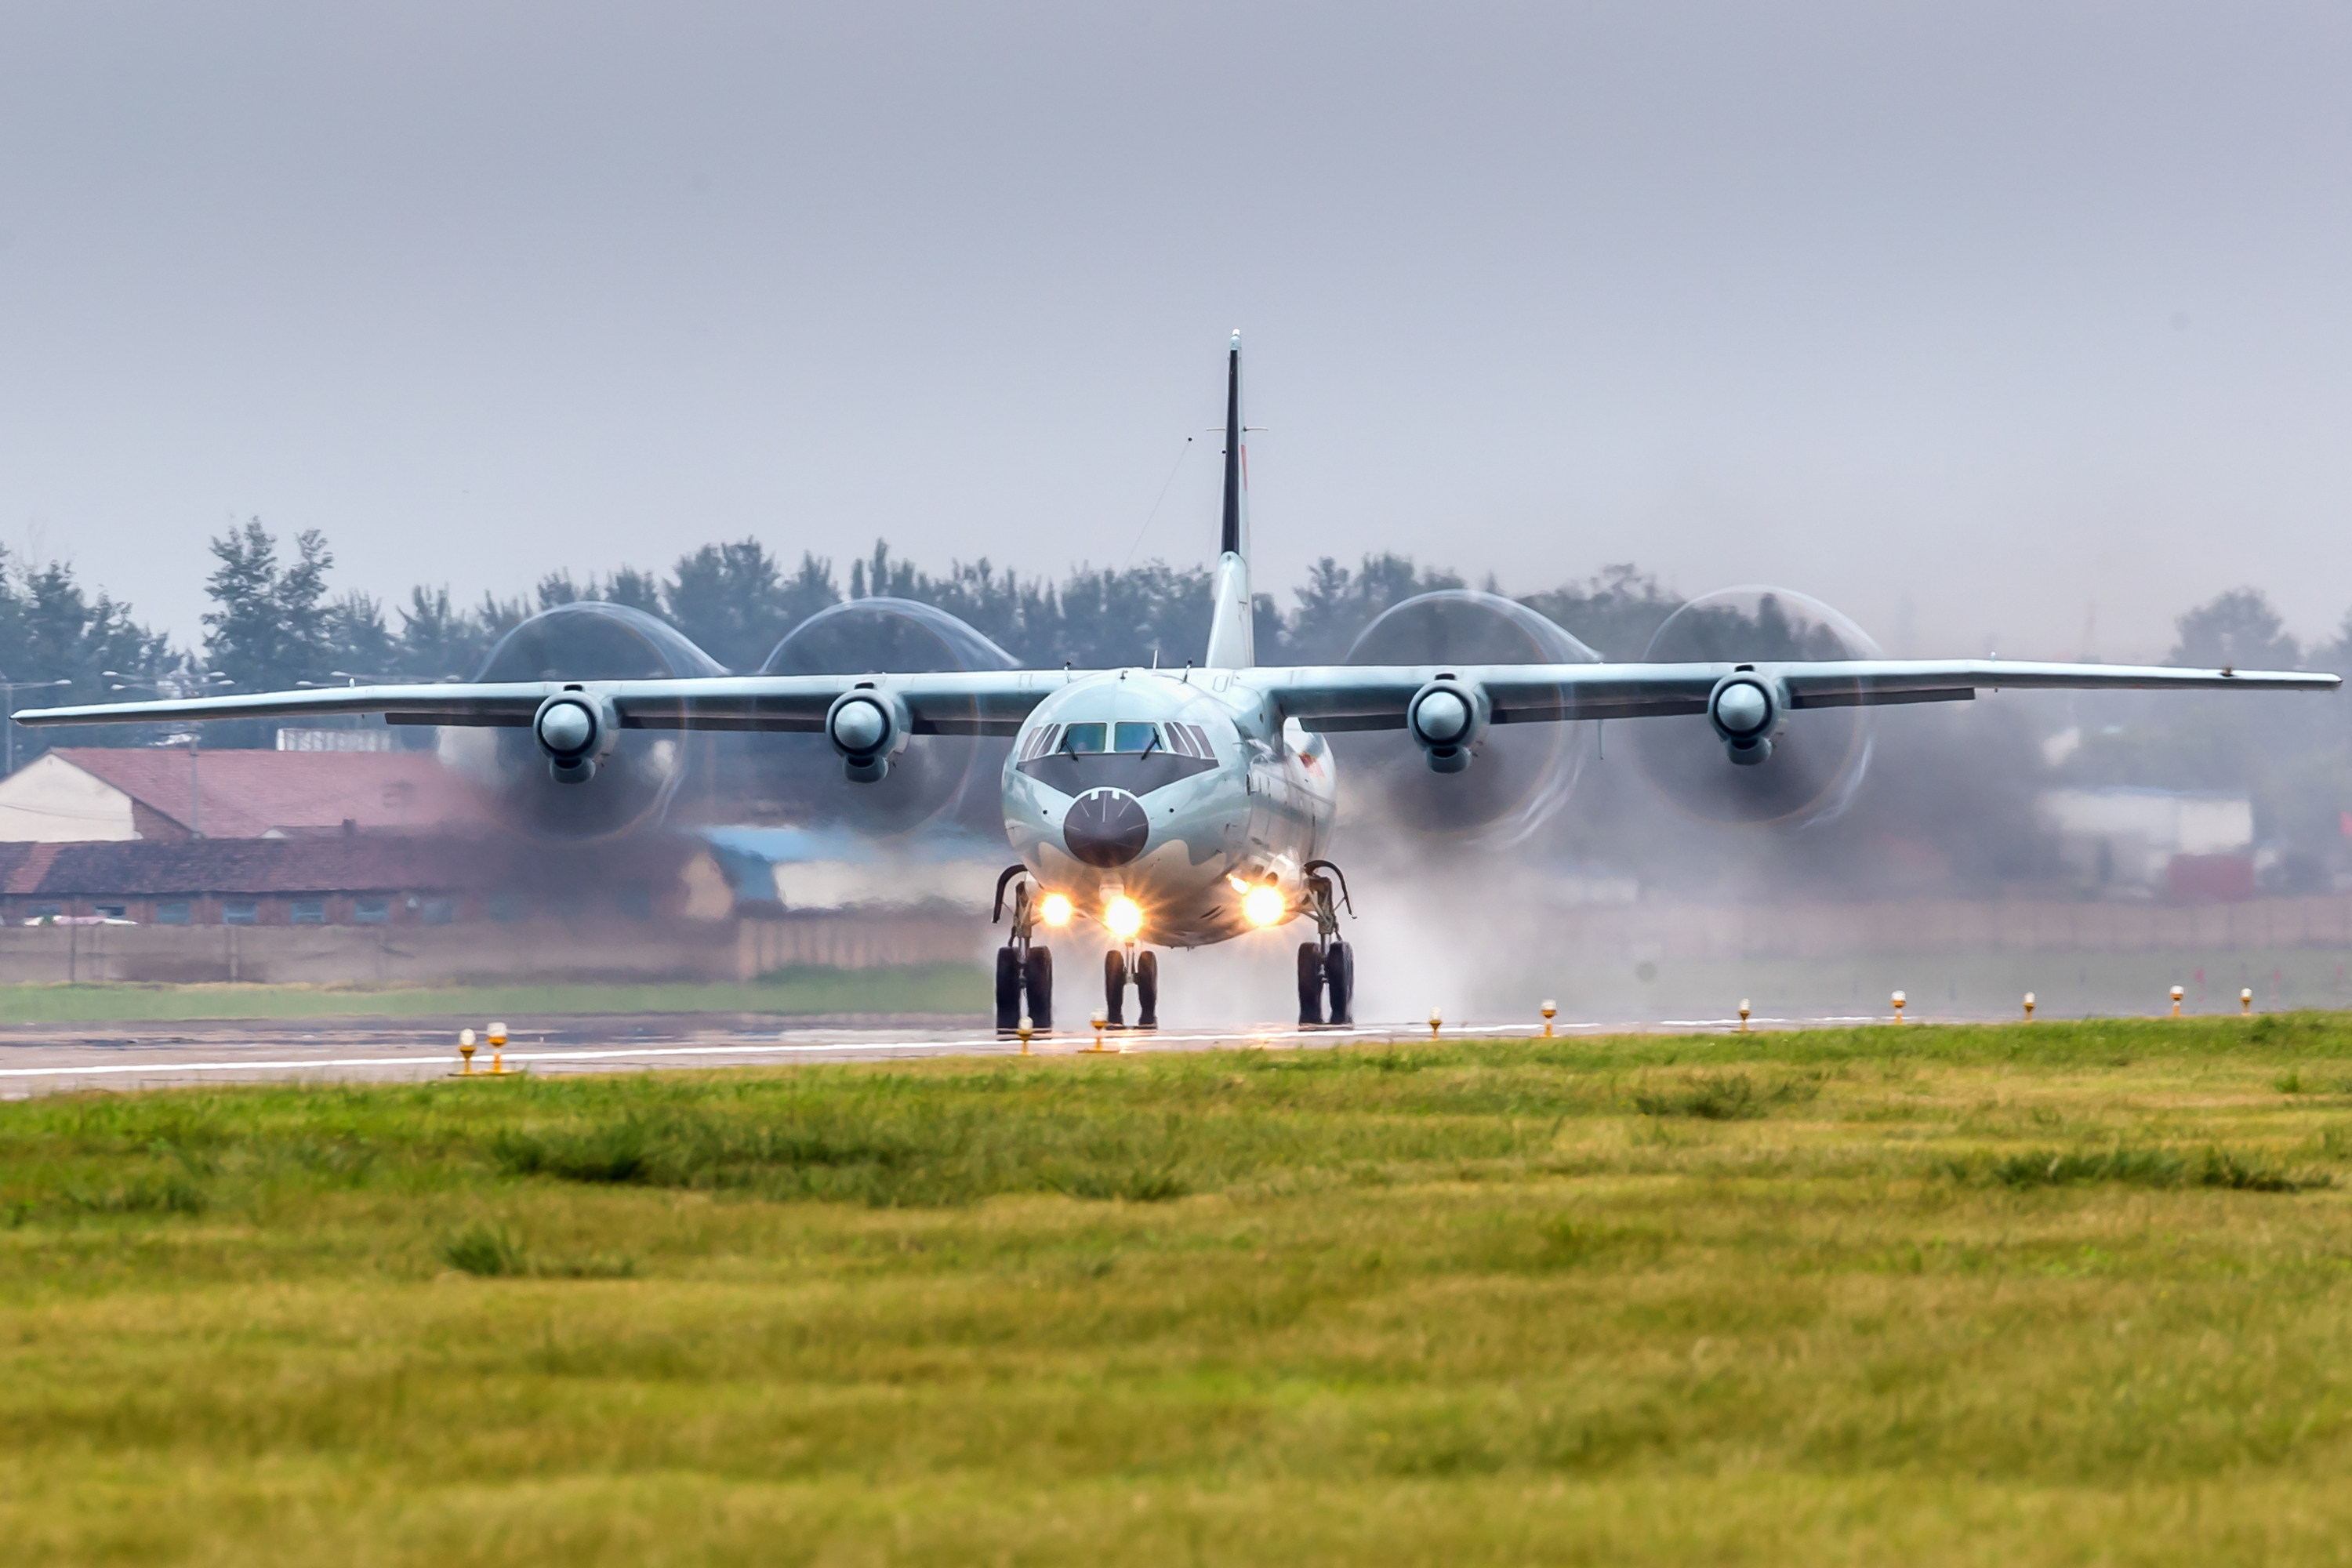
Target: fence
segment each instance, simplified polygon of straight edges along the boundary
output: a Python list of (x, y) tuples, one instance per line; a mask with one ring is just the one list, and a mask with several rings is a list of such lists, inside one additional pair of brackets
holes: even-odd
[(2352, 896), (2324, 896), (2189, 906), (2095, 902), (1999, 900), (1771, 906), (1623, 905), (1562, 910), (1549, 916), (1549, 932), (1578, 953), (1629, 959), (1811, 959), (1910, 952), (2147, 952), (2352, 947)]
[(979, 964), (991, 942), (985, 927), (967, 915), (824, 915), (704, 922), (572, 922), (552, 920), (401, 928), (98, 925), (0, 928), (0, 984), (78, 981), (403, 984), (546, 978), (747, 980), (775, 969), (805, 965), (852, 968), (946, 963)]

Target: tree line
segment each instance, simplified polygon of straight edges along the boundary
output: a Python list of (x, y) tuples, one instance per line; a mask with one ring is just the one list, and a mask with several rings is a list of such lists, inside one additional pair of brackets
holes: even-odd
[[(666, 620), (729, 669), (756, 670), (784, 634), (831, 605), (882, 595), (925, 603), (961, 617), (1029, 668), (1184, 662), (1206, 642), (1210, 571), (1156, 561), (1124, 568), (1078, 567), (1059, 579), (998, 569), (985, 558), (933, 572), (895, 555), (884, 542), (840, 572), (832, 559), (806, 552), (791, 563), (754, 539), (706, 544), (679, 555), (666, 574), (626, 567), (584, 580), (551, 572), (527, 593), (458, 603), (446, 586), (417, 584), (393, 605), (362, 589), (333, 587), (334, 553), (323, 532), (307, 529), (284, 541), (256, 519), (213, 538), (202, 645), (184, 649), (136, 620), (130, 605), (83, 587), (68, 563), (33, 563), (0, 552), (0, 679), (71, 682), (53, 696), (18, 694), (15, 705), (136, 698), (161, 691), (281, 689), (299, 685), (464, 678), (477, 670), (499, 639), (537, 612), (588, 599), (626, 605)], [(2225, 789), (2299, 778), (2300, 815), (2333, 821), (2336, 765), (2315, 772), (2309, 760), (2347, 752), (2341, 703), (2317, 722), (2312, 709), (2280, 703), (2179, 703), (2108, 702), (2061, 773), (2076, 780)], [(1259, 594), (1255, 605), (1258, 655), (1264, 662), (1335, 662), (1381, 612), (1420, 593), (1467, 585), (1460, 574), (1379, 552), (1349, 566), (1326, 556), (1286, 595)], [(2179, 617), (2170, 663), (2244, 668), (2352, 668), (2352, 614), (2331, 639), (2302, 647), (2257, 588), (2227, 591)], [(1627, 564), (1521, 599), (1610, 658), (1637, 658), (1681, 597), (1652, 574)], [(16, 730), (18, 762), (36, 754), (55, 734)], [(83, 743), (142, 739), (131, 732), (82, 734)]]
[[(85, 602), (68, 565), (28, 574), (0, 567), (15, 600), (0, 603), (0, 655), (20, 679), (56, 671), (82, 683), (102, 667), (154, 688), (256, 690), (352, 681), (437, 680), (473, 674), (500, 638), (532, 616), (565, 604), (604, 600), (662, 618), (732, 671), (756, 670), (783, 637), (812, 616), (844, 602), (884, 595), (932, 605), (964, 620), (1025, 666), (1096, 668), (1195, 658), (1207, 635), (1211, 571), (1157, 561), (1125, 568), (1078, 567), (1058, 580), (1000, 569), (984, 558), (934, 573), (894, 555), (886, 541), (848, 564), (845, 579), (832, 559), (805, 552), (791, 564), (755, 539), (704, 545), (679, 556), (667, 574), (624, 567), (605, 576), (549, 573), (528, 593), (459, 603), (446, 585), (414, 585), (400, 602), (330, 585), (334, 552), (323, 533), (310, 529), (284, 542), (256, 520), (213, 539), (202, 645), (183, 650), (135, 624), (128, 607), (102, 596)], [(1288, 596), (1256, 595), (1258, 656), (1265, 662), (1318, 662), (1342, 658), (1359, 632), (1386, 608), (1421, 593), (1465, 586), (1462, 575), (1381, 552), (1348, 567), (1327, 556)], [(1522, 598), (1610, 656), (1633, 658), (1680, 599), (1651, 575), (1621, 564), (1588, 581)], [(14, 603), (42, 605), (47, 625), (72, 624), (96, 653), (83, 658), (56, 640), (28, 645), (5, 617)]]

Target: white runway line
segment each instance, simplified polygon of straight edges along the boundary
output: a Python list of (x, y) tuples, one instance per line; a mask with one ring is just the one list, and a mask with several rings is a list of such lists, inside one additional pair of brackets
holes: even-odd
[[(827, 1054), (1014, 1055), (1015, 1038), (992, 1035), (940, 1038), (777, 1040), (725, 1044), (507, 1050), (510, 1077), (535, 1063), (566, 1064), (741, 1059)], [(0, 1080), (148, 1078), (167, 1079), (177, 1074), (300, 1073), (361, 1068), (443, 1069), (433, 1076), (457, 1076), (455, 1053), (438, 1046), (404, 1055), (178, 1062), (167, 1059), (101, 1064), (0, 1068)], [(1105, 1032), (1103, 1054), (1146, 1054), (1154, 1049), (1181, 1045), (1291, 1046), (1349, 1042), (1420, 1043), (1430, 1039), (1423, 1023), (1345, 1027), (1230, 1029), (1182, 1034)], [(1737, 1032), (1737, 1018), (1556, 1023), (1555, 1033), (1635, 1035), (1654, 1029)], [(1540, 1026), (1512, 1024), (1446, 1026), (1439, 1041), (1475, 1037), (1541, 1038)], [(1767, 1025), (1795, 1027), (1889, 1024), (1886, 1016), (1750, 1019), (1751, 1033)], [(1038, 1056), (1096, 1054), (1087, 1033), (1037, 1036)], [(470, 1076), (495, 1077), (483, 1067)]]
[[(1016, 1054), (1016, 1041), (992, 1036), (976, 1038), (756, 1042), (731, 1045), (619, 1047), (505, 1052), (509, 1064), (652, 1060), (831, 1053), (922, 1052), (931, 1054)], [(278, 1072), (366, 1068), (415, 1068), (446, 1065), (458, 1058), (437, 1049), (396, 1056), (176, 1062), (166, 1059), (122, 1063), (0, 1068), (0, 1079), (265, 1071)], [(1236, 1044), (1381, 1038), (1392, 1040), (1412, 1034), (1412, 1026), (1398, 1027), (1320, 1028), (1314, 1030), (1220, 1031), (1196, 1034), (1106, 1035), (1106, 1054), (1145, 1054), (1138, 1046), (1229, 1042)], [(1457, 1026), (1453, 1036), (1515, 1032), (1520, 1026)], [(1085, 1035), (1039, 1037), (1055, 1044), (1081, 1041)], [(493, 1076), (484, 1067), (471, 1076)], [(1075, 1049), (1094, 1055), (1090, 1044)]]

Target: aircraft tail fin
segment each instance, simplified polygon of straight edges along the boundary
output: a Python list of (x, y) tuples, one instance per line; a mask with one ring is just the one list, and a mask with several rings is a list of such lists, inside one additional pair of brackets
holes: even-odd
[(1247, 468), (1240, 393), (1241, 339), (1237, 330), (1231, 340), (1228, 368), (1228, 397), (1223, 498), (1221, 551), (1215, 575), (1216, 603), (1203, 665), (1213, 668), (1244, 668), (1254, 667), (1254, 611), (1248, 567)]

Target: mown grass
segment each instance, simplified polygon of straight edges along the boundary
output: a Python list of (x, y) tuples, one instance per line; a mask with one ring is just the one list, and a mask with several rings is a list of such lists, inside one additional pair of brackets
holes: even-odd
[(976, 966), (940, 964), (862, 969), (803, 968), (781, 970), (744, 984), (698, 982), (482, 984), (426, 987), (243, 984), (28, 984), (0, 985), (0, 1024), (304, 1018), (528, 1017), (644, 1013), (741, 1013), (779, 1016), (884, 1014), (981, 1017), (989, 1006), (990, 981)]
[(2352, 1505), (2352, 1017), (2280, 1018), (1467, 1044), (344, 1088), (257, 1088), (41, 1100), (0, 1107), (0, 1527), (21, 1563), (698, 1563), (2338, 1561)]

